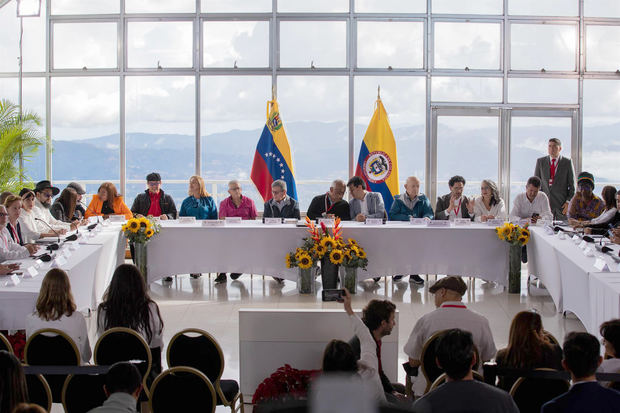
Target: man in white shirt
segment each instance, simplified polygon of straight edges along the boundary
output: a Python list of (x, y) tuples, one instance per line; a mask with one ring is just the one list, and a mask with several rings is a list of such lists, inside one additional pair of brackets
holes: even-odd
[(52, 203), (52, 198), (57, 195), (60, 191), (57, 187), (52, 186), (49, 180), (44, 180), (37, 183), (34, 190), (36, 199), (33, 210), (38, 232), (48, 232), (51, 228), (59, 234), (64, 234), (68, 231), (76, 228), (78, 224), (71, 224), (60, 221), (53, 217), (50, 211)]
[(550, 208), (549, 200), (546, 194), (540, 191), (541, 185), (541, 179), (535, 176), (533, 176), (528, 179), (526, 186), (526, 192), (516, 196), (514, 202), (510, 215), (511, 219), (530, 219), (534, 225), (538, 219), (542, 219), (551, 221), (554, 218)]
[[(425, 343), (435, 332), (455, 328), (459, 328), (471, 333), (482, 362), (493, 358), (496, 353), (496, 349), (488, 320), (483, 316), (468, 309), (462, 301), (462, 297), (468, 289), (461, 277), (455, 276), (448, 276), (441, 279), (429, 288), (429, 292), (434, 294), (435, 305), (437, 309), (421, 317), (416, 323), (404, 348), (404, 352), (409, 356), (409, 364), (413, 367), (421, 366), (422, 350)], [(420, 373), (414, 385), (414, 394), (422, 394), (427, 385), (425, 379)]]

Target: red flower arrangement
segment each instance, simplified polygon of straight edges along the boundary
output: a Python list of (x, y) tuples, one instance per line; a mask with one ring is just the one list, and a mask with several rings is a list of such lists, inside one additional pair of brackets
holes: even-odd
[(13, 349), (14, 354), (19, 360), (23, 361), (24, 351), (25, 346), (26, 342), (26, 337), (24, 332), (20, 331), (12, 335), (7, 335), (7, 338), (11, 345)]
[(318, 374), (321, 370), (300, 370), (293, 368), (290, 365), (286, 364), (278, 369), (261, 383), (257, 388), (251, 401), (255, 405), (262, 402), (277, 400), (297, 400), (306, 398), (310, 384), (314, 376)]

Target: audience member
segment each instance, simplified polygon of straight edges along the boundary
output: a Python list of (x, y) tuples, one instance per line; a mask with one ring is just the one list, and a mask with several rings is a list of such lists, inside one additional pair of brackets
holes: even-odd
[[(459, 276), (448, 276), (439, 280), (429, 288), (429, 292), (434, 294), (434, 301), (437, 309), (419, 318), (415, 325), (403, 350), (409, 357), (409, 362), (412, 367), (420, 366), (423, 346), (428, 339), (436, 332), (452, 328), (461, 328), (472, 333), (474, 341), (482, 362), (492, 359), (496, 353), (496, 349), (488, 320), (483, 316), (469, 309), (462, 301), (462, 297), (468, 289), (465, 283)], [(426, 386), (425, 378), (419, 375), (416, 381), (415, 394), (421, 394)]]
[(113, 327), (124, 327), (132, 329), (139, 333), (145, 340), (149, 346), (153, 355), (153, 371), (156, 375), (161, 372), (161, 350), (163, 346), (163, 330), (164, 326), (158, 306), (148, 295), (144, 278), (136, 266), (129, 264), (122, 264), (116, 268), (102, 301), (98, 308), (97, 321), (97, 332), (99, 336)]
[(75, 209), (77, 205), (77, 192), (72, 188), (66, 187), (61, 193), (59, 197), (55, 200), (50, 209), (52, 216), (58, 220), (66, 223), (70, 223), (74, 221), (73, 218), (75, 213)]
[[(22, 200), (20, 196), (12, 195), (6, 199), (4, 204), (8, 214), (8, 218), (7, 229), (13, 241), (22, 246), (28, 245), (28, 239), (33, 239), (35, 234), (31, 233), (26, 227), (22, 232), (22, 226), (19, 220), (22, 210)], [(38, 247), (34, 246), (34, 251), (36, 251)]]
[(298, 201), (287, 195), (287, 185), (285, 181), (281, 180), (276, 180), (271, 184), (272, 198), (264, 204), (264, 210), (263, 217), (275, 217), (300, 219), (300, 213)]
[(345, 293), (343, 299), (345, 311), (349, 316), (354, 333), (359, 341), (359, 360), (350, 344), (339, 340), (332, 340), (325, 348), (323, 357), (322, 366), (323, 373), (331, 374), (336, 373), (341, 373), (358, 374), (363, 382), (367, 384), (367, 390), (373, 393), (373, 399), (379, 401), (386, 402), (386, 398), (379, 374), (380, 368), (380, 360), (377, 356), (377, 345), (369, 329), (353, 311), (351, 305), (351, 297), (349, 292), (345, 289)]
[(440, 220), (453, 220), (457, 218), (464, 218), (471, 219), (467, 206), (469, 201), (467, 197), (463, 195), (463, 192), (466, 181), (462, 176), (457, 175), (450, 178), (449, 183), (450, 193), (440, 197), (437, 200), (435, 212), (435, 219)]
[(556, 412), (569, 413), (587, 412), (608, 413), (617, 412), (620, 405), (620, 392), (601, 386), (596, 380), (595, 373), (602, 360), (600, 353), (600, 344), (596, 337), (587, 333), (580, 333), (574, 332), (567, 335), (563, 344), (564, 357), (562, 361), (563, 367), (571, 373), (572, 386), (568, 392), (555, 398), (542, 406), (541, 413), (552, 413)]
[(3, 350), (0, 353), (0, 412), (12, 412), (15, 407), (19, 404), (28, 402), (28, 392), (24, 372), (20, 361), (12, 354)]
[(71, 224), (60, 221), (53, 217), (50, 211), (52, 203), (52, 198), (60, 192), (58, 188), (51, 185), (50, 181), (44, 180), (37, 183), (34, 190), (35, 196), (35, 203), (33, 208), (34, 218), (38, 232), (45, 232), (51, 229), (60, 234), (64, 234), (69, 230), (77, 228), (77, 224)]
[(343, 220), (350, 220), (349, 203), (343, 199), (346, 190), (346, 186), (345, 182), (339, 179), (335, 179), (332, 183), (328, 192), (313, 198), (307, 211), (308, 218), (313, 219), (328, 217), (337, 217)]
[(12, 413), (46, 413), (47, 411), (42, 407), (36, 404), (32, 403), (20, 403), (20, 404), (16, 406)]
[(220, 202), (219, 211), (219, 216), (222, 220), (227, 217), (240, 217), (244, 220), (253, 220), (258, 216), (254, 201), (250, 198), (242, 195), (242, 188), (240, 184), (237, 180), (232, 180), (228, 182), (228, 192), (230, 196)]
[(504, 201), (500, 198), (498, 186), (493, 180), (483, 180), (481, 183), (481, 195), (472, 200), (467, 204), (467, 208), (470, 215), (474, 217), (474, 221), (479, 222), (485, 222), (490, 219), (505, 219), (507, 216)]
[[(561, 363), (562, 355), (562, 351), (559, 345), (552, 343), (544, 331), (541, 318), (539, 314), (532, 311), (521, 311), (515, 315), (512, 321), (509, 334), (509, 342), (507, 347), (498, 351), (496, 357), (497, 366), (518, 369), (550, 368), (558, 370), (562, 369)], [(510, 377), (500, 377), (498, 386), (508, 392), (517, 379)]]
[(84, 206), (81, 201), (82, 201), (83, 196), (86, 192), (83, 186), (77, 182), (70, 182), (67, 186), (67, 188), (71, 188), (75, 190), (77, 194), (77, 202), (73, 218), (71, 219), (75, 220), (80, 221), (85, 218), (85, 210)]
[(88, 218), (92, 216), (102, 216), (107, 219), (110, 215), (124, 215), (127, 220), (131, 219), (133, 216), (132, 212), (124, 202), (123, 198), (117, 191), (115, 185), (111, 182), (103, 182), (99, 188), (97, 194), (94, 194), (92, 199), (88, 206), (85, 214), (85, 218)]
[(142, 389), (141, 375), (136, 366), (129, 362), (117, 362), (111, 366), (107, 373), (105, 378), (104, 391), (108, 398), (101, 406), (91, 410), (89, 413), (114, 413), (137, 412), (137, 402)]
[[(387, 300), (375, 300), (370, 301), (363, 310), (362, 315), (362, 321), (370, 332), (374, 342), (374, 348), (378, 362), (378, 372), (384, 392), (386, 393), (386, 399), (390, 402), (397, 402), (406, 398), (404, 385), (397, 383), (392, 384), (385, 374), (382, 368), (381, 354), (382, 338), (385, 336), (390, 335), (395, 325), (395, 314), (396, 306), (391, 302)], [(358, 360), (360, 357), (360, 338), (356, 334), (349, 342), (355, 353)]]
[[(603, 338), (602, 342), (604, 346), (605, 353), (604, 354), (604, 358), (597, 371), (603, 373), (620, 373), (620, 319), (614, 319), (603, 323), (600, 327), (600, 333)], [(600, 383), (605, 385), (608, 383)]]
[(348, 180), (347, 186), (353, 199), (350, 200), (349, 205), (351, 219), (360, 222), (365, 222), (366, 218), (387, 218), (383, 198), (380, 192), (370, 192), (365, 189), (367, 189), (365, 181), (360, 176), (354, 176)]
[(35, 220), (35, 215), (33, 210), (35, 202), (35, 195), (33, 191), (27, 188), (25, 188), (20, 191), (20, 197), (23, 199), (21, 204), (22, 210), (18, 220), (26, 243), (31, 243), (41, 238), (50, 237), (56, 237), (57, 235), (53, 231), (48, 228), (40, 231)]
[(0, 261), (12, 259), (22, 259), (34, 254), (38, 248), (31, 244), (23, 246), (13, 240), (7, 228), (8, 214), (4, 205), (0, 205)]
[(562, 149), (562, 144), (559, 138), (551, 138), (548, 142), (548, 155), (537, 159), (534, 175), (541, 180), (541, 190), (548, 196), (553, 219), (558, 220), (566, 220), (566, 215), (568, 211), (569, 202), (575, 194), (575, 184), (574, 171), (572, 161), (569, 157), (563, 157), (560, 153)]
[(153, 172), (146, 176), (148, 189), (142, 193), (137, 195), (130, 210), (137, 216), (149, 216), (158, 217), (163, 220), (171, 219), (175, 219), (177, 215), (176, 207), (173, 198), (169, 195), (165, 194), (161, 187), (161, 177), (159, 173)]
[(37, 331), (42, 329), (51, 328), (65, 332), (76, 344), (84, 364), (88, 363), (91, 357), (91, 351), (85, 319), (81, 312), (76, 310), (76, 305), (72, 294), (70, 282), (66, 272), (58, 268), (53, 268), (48, 271), (43, 279), (37, 300), (35, 312), (26, 317), (26, 336), (29, 337)]
[(571, 225), (576, 223), (576, 221), (581, 221), (594, 219), (602, 214), (605, 208), (604, 202), (597, 196), (593, 193), (594, 187), (594, 179), (593, 175), (587, 172), (581, 172), (578, 177), (578, 183), (577, 181), (578, 190), (570, 202), (568, 214), (569, 222)]
[(199, 176), (192, 176), (189, 181), (188, 197), (183, 200), (179, 213), (179, 216), (192, 216), (199, 220), (210, 219), (218, 219), (218, 214), (216, 205), (211, 195), (207, 192), (203, 178)]
[(514, 200), (513, 207), (510, 213), (510, 218), (513, 220), (528, 219), (534, 224), (540, 219), (548, 220), (550, 221), (554, 218), (550, 208), (548, 197), (545, 193), (540, 191), (541, 181), (539, 177), (533, 176), (528, 179), (526, 186), (526, 192), (518, 194)]
[(520, 412), (509, 394), (495, 387), (473, 379), (473, 367), (477, 364), (474, 341), (470, 332), (459, 329), (450, 329), (441, 335), (436, 346), (436, 364), (446, 372), (446, 382), (416, 401), (413, 405), (413, 410), (418, 413), (429, 413), (434, 412), (448, 413), (455, 412), (499, 413)]

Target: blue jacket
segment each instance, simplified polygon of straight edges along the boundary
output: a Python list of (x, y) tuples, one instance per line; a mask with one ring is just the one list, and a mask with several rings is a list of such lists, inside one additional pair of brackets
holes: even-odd
[(541, 413), (577, 413), (588, 412), (607, 413), (618, 412), (620, 405), (620, 392), (615, 390), (603, 387), (596, 382), (586, 382), (573, 385), (568, 392), (563, 394), (544, 404), (541, 409)]
[(190, 196), (183, 200), (180, 210), (179, 216), (193, 216), (197, 219), (218, 219), (218, 215), (217, 208), (213, 199), (211, 196), (203, 197), (197, 200), (194, 196)]
[(434, 216), (430, 202), (424, 194), (418, 194), (418, 200), (413, 209), (409, 209), (401, 198), (406, 195), (404, 194), (394, 196), (394, 201), (389, 212), (389, 216), (390, 220), (399, 221), (408, 221), (410, 217), (419, 218), (427, 217), (433, 220)]

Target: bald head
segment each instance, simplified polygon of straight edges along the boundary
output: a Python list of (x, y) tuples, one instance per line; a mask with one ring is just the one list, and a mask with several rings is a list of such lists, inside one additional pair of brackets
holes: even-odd
[(411, 198), (412, 199), (418, 196), (420, 187), (420, 181), (417, 177), (413, 176), (411, 176), (407, 178), (407, 179), (404, 186), (407, 193), (410, 199)]

